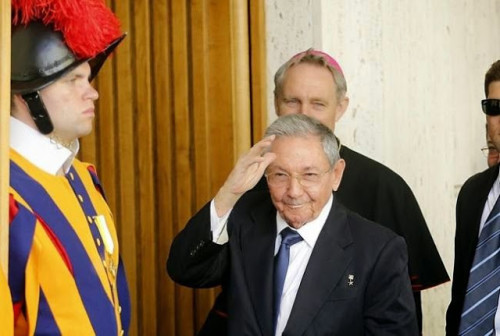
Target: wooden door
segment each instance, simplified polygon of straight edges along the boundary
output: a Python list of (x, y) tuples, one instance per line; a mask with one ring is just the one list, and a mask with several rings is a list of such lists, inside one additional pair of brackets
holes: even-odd
[(165, 264), (172, 239), (196, 210), (212, 198), (227, 176), (238, 156), (262, 135), (266, 120), (264, 6), (263, 0), (115, 0), (109, 2), (128, 33), (127, 37), (101, 71), (96, 81), (99, 94), (95, 132), (82, 140), (81, 156), (84, 161), (95, 163), (118, 226), (120, 247), (127, 273), (133, 306), (132, 335), (193, 335), (203, 322), (218, 289), (195, 290), (175, 285), (166, 274)]

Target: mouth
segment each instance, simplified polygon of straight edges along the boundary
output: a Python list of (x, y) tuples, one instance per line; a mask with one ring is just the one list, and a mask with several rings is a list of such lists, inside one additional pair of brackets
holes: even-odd
[(85, 115), (90, 116), (94, 116), (95, 114), (95, 108), (89, 108), (85, 110), (84, 110), (82, 114)]
[(302, 204), (286, 204), (287, 207), (293, 209), (297, 209), (302, 207), (304, 205)]

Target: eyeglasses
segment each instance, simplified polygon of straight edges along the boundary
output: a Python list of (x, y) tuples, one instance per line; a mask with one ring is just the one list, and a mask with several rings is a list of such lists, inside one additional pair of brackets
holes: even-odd
[(482, 109), (485, 114), (491, 116), (496, 116), (500, 115), (500, 99), (485, 99), (481, 101)]
[(483, 153), (485, 157), (499, 156), (500, 153), (499, 153), (495, 147), (489, 146), (490, 147), (485, 147), (481, 148), (481, 150)]
[(290, 183), (292, 178), (296, 178), (299, 184), (304, 188), (308, 188), (316, 186), (321, 182), (323, 175), (331, 171), (331, 167), (329, 169), (323, 172), (309, 172), (295, 175), (291, 175), (285, 172), (273, 172), (265, 174), (269, 185), (279, 187), (288, 186)]

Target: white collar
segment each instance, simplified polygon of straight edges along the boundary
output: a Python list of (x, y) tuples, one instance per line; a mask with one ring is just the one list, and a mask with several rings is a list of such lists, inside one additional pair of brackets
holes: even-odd
[(71, 145), (71, 150), (59, 144), (17, 119), (11, 116), (10, 119), (10, 147), (34, 165), (44, 171), (55, 176), (61, 169), (64, 173), (68, 172), (75, 157), (79, 149), (79, 143), (76, 139)]
[[(314, 247), (316, 242), (330, 212), (332, 206), (333, 200), (333, 193), (321, 211), (318, 217), (311, 221), (305, 224), (300, 228), (296, 230), (307, 244), (311, 247)], [(289, 227), (285, 221), (280, 215), (277, 211), (277, 221), (276, 219), (277, 227), (277, 236), (284, 228)]]

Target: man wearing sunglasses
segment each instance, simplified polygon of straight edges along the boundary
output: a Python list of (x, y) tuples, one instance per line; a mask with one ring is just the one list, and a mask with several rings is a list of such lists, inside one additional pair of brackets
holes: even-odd
[[(457, 200), (456, 215), (455, 259), (452, 290), (452, 298), (447, 313), (446, 335), (487, 335), (500, 333), (499, 287), (500, 281), (500, 259), (497, 255), (500, 241), (497, 229), (500, 225), (499, 213), (500, 203), (496, 204), (500, 194), (500, 186), (499, 165), (497, 163), (483, 172), (475, 175), (468, 179), (461, 189)], [(485, 76), (484, 84), (486, 99), (482, 100), (482, 109), (486, 116), (488, 135), (495, 149), (500, 149), (500, 59), (492, 64)], [(490, 252), (484, 253), (485, 249)]]
[(500, 162), (500, 154), (499, 152), (493, 143), (488, 133), (488, 126), (486, 123), (486, 147), (481, 148), (481, 150), (487, 159), (487, 163), (488, 167), (491, 167), (495, 165)]

